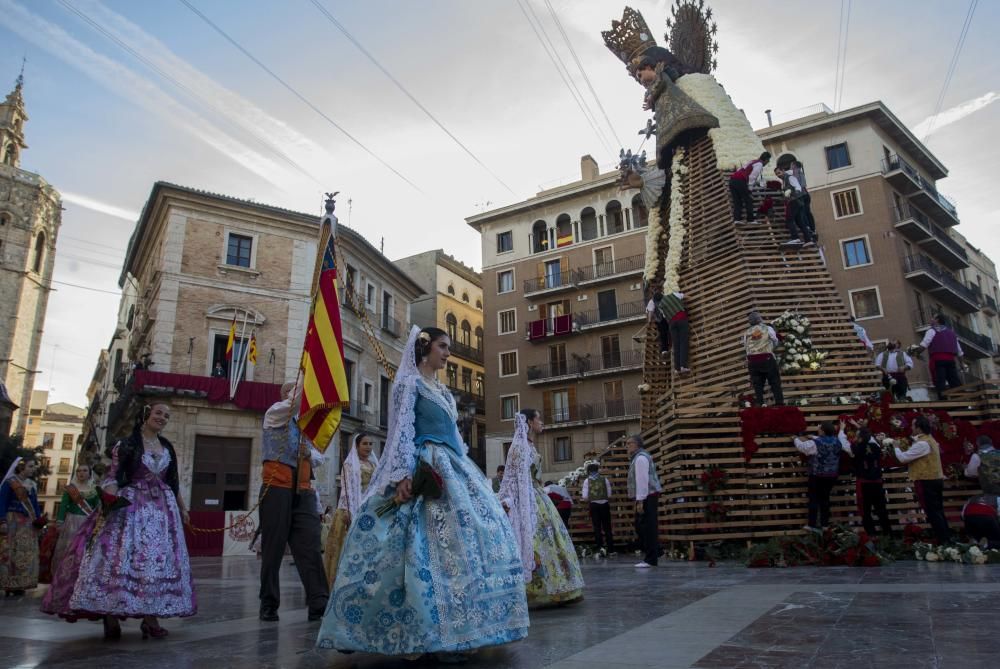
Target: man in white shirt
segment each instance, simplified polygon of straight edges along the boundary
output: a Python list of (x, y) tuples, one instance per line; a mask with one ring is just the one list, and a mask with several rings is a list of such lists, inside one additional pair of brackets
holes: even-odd
[(600, 465), (594, 462), (587, 466), (588, 475), (582, 484), (581, 496), (584, 501), (589, 503), (589, 508), (598, 552), (606, 555), (614, 552), (614, 543), (611, 520), (611, 508), (610, 504), (611, 492), (611, 481), (600, 473)]
[(652, 457), (643, 449), (643, 442), (640, 435), (636, 434), (629, 437), (626, 442), (627, 451), (630, 457), (630, 465), (628, 474), (627, 489), (629, 499), (635, 502), (635, 525), (644, 554), (644, 560), (634, 566), (641, 568), (656, 566), (659, 554), (659, 542), (658, 513), (659, 495), (662, 490)]
[[(735, 224), (741, 224), (745, 221), (751, 224), (755, 223), (755, 210), (751, 194), (751, 188), (756, 189), (762, 185), (763, 168), (769, 161), (772, 155), (768, 152), (764, 152), (756, 159), (750, 161), (731, 174), (729, 183), (733, 207), (733, 216)], [(746, 219), (742, 218), (744, 210), (746, 211)]]
[(939, 543), (943, 545), (950, 541), (951, 535), (943, 504), (943, 486), (944, 474), (941, 461), (939, 445), (931, 435), (930, 423), (926, 416), (920, 415), (913, 419), (911, 446), (903, 452), (897, 445), (894, 449), (897, 460), (908, 467), (908, 476), (913, 483), (916, 496)]
[(801, 184), (791, 171), (776, 167), (775, 174), (782, 179), (783, 187), (783, 192), (787, 206), (786, 215), (786, 225), (790, 236), (787, 245), (795, 245), (814, 246), (815, 243), (808, 225), (805, 220), (802, 201), (806, 194)]
[(877, 368), (883, 372), (883, 383), (887, 390), (891, 391), (896, 401), (901, 401), (907, 398), (908, 385), (907, 372), (913, 368), (913, 359), (902, 349), (899, 340), (888, 342), (886, 350), (876, 355), (874, 363)]

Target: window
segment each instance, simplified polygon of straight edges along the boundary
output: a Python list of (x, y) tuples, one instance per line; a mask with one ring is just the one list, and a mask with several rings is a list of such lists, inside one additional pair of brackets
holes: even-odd
[(49, 449), (54, 448), (55, 433), (51, 433), (45, 432), (43, 436), (42, 444), (43, 448)]
[(229, 233), (227, 247), (227, 257), (226, 264), (236, 266), (249, 268), (251, 265), (251, 256), (253, 241), (252, 237), (233, 233)]
[(497, 286), (497, 290), (498, 294), (510, 292), (514, 291), (514, 270), (511, 269), (498, 272), (497, 277), (498, 281)]
[(463, 392), (471, 394), (472, 390), (472, 369), (463, 366), (461, 372), (461, 385)]
[(388, 424), (389, 402), (391, 383), (388, 378), (384, 376), (380, 376), (379, 419), (379, 427), (386, 428)]
[(830, 195), (833, 200), (835, 219), (838, 219), (861, 214), (862, 212), (858, 188), (835, 192)]
[(506, 231), (497, 234), (497, 253), (503, 253), (513, 251), (513, 235), (512, 231)]
[(625, 438), (627, 434), (627, 430), (616, 430), (612, 431), (607, 431), (607, 441), (608, 445), (614, 444), (617, 440)]
[(594, 271), (595, 277), (607, 276), (614, 273), (613, 246), (608, 246), (593, 250), (594, 266)]
[(470, 298), (467, 292), (463, 292), (462, 297), (462, 301), (466, 303), (470, 303)]
[(544, 281), (544, 288), (552, 288), (562, 286), (561, 260), (557, 260), (545, 261), (543, 268), (545, 283)]
[(450, 295), (454, 296), (456, 293), (454, 286), (450, 283), (447, 288), (447, 293)]
[(554, 344), (549, 346), (549, 359), (550, 373), (553, 377), (567, 374), (567, 361), (565, 343)]
[(376, 287), (373, 283), (369, 282), (366, 285), (366, 293), (365, 297), (366, 301), (366, 305), (370, 311), (374, 311), (375, 307), (376, 299)]
[(483, 309), (483, 306), (481, 298), (477, 298), (475, 303), (476, 309), (481, 310)]
[(531, 245), (532, 253), (538, 253), (546, 251), (549, 246), (547, 223), (543, 220), (538, 220), (532, 225), (531, 240)]
[(850, 301), (852, 308), (852, 312), (856, 319), (860, 319), (873, 318), (882, 316), (882, 310), (878, 288), (874, 287), (849, 291)]
[(483, 372), (476, 372), (475, 385), (475, 394), (481, 397), (484, 395), (485, 377)]
[(41, 494), (47, 494), (48, 478), (46, 477), (40, 477), (37, 481), (37, 487)]
[(458, 367), (456, 364), (448, 362), (446, 366), (447, 386), (454, 388), (458, 388)]
[(36, 237), (35, 244), (33, 264), (33, 270), (36, 274), (40, 272), (42, 268), (42, 262), (44, 254), (45, 240), (45, 236), (43, 232), (39, 232)]
[(613, 234), (620, 233), (625, 231), (625, 223), (623, 211), (621, 204), (616, 200), (612, 200), (606, 206), (605, 212), (606, 222), (606, 230), (608, 235)]
[(345, 378), (347, 385), (349, 396), (353, 394), (353, 379), (355, 368), (355, 364), (354, 360), (344, 359), (345, 374)]
[(519, 409), (519, 396), (517, 395), (500, 396), (501, 410), (501, 420), (514, 420), (515, 416)]
[(633, 220), (633, 227), (637, 228), (648, 227), (648, 211), (640, 195), (638, 194), (632, 198)]
[(481, 351), (483, 350), (484, 334), (483, 328), (481, 326), (477, 326), (475, 330), (475, 339), (476, 341), (475, 346), (476, 350)]
[(454, 314), (448, 313), (446, 316), (446, 329), (448, 337), (453, 341), (457, 341), (457, 319)]
[(467, 320), (463, 319), (461, 326), (462, 335), (461, 336), (461, 343), (466, 346), (471, 347), (471, 325)]
[(69, 458), (60, 458), (57, 473), (60, 474), (70, 474), (70, 464), (71, 462)]
[(848, 149), (846, 142), (832, 146), (826, 147), (825, 151), (828, 170), (833, 170), (849, 166), (851, 165)]
[(367, 407), (371, 405), (372, 396), (373, 392), (373, 386), (370, 382), (365, 382), (363, 386), (363, 404)]
[(74, 445), (74, 434), (64, 434), (62, 437), (62, 450), (72, 450)]
[[(235, 337), (234, 342), (232, 361), (226, 359), (226, 350), (228, 342), (228, 334), (217, 333), (214, 335), (212, 360), (210, 367), (206, 374), (211, 376), (215, 361), (221, 362), (225, 375), (229, 376), (230, 371), (236, 371), (237, 368), (230, 369), (230, 365), (241, 359), (243, 348), (249, 345), (249, 341), (245, 338)], [(243, 365), (241, 372), (241, 379), (246, 379), (247, 370), (253, 365)]]
[(507, 351), (499, 354), (500, 368), (500, 376), (510, 376), (518, 374), (518, 368), (517, 351)]
[(571, 437), (567, 436), (555, 437), (553, 444), (553, 458), (555, 462), (564, 462), (573, 460)]
[(598, 229), (596, 211), (591, 207), (586, 207), (581, 213), (580, 223), (581, 239), (586, 241), (598, 238)]
[(509, 334), (516, 331), (516, 309), (510, 309), (498, 312), (498, 334)]
[(551, 392), (551, 406), (552, 408), (551, 419), (553, 423), (565, 422), (570, 420), (569, 390), (557, 390)]
[(845, 269), (855, 267), (868, 265), (872, 264), (871, 257), (867, 247), (867, 239), (863, 237), (858, 239), (842, 240), (841, 244)]
[(602, 336), (601, 339), (602, 364), (604, 369), (614, 369), (622, 366), (622, 358), (621, 354), (619, 336), (617, 335)]
[(625, 415), (625, 409), (623, 387), (623, 380), (603, 382), (603, 392), (606, 405), (606, 415), (609, 417), (616, 417)]
[(62, 494), (68, 483), (70, 479), (66, 478), (58, 478), (57, 483), (56, 494)]

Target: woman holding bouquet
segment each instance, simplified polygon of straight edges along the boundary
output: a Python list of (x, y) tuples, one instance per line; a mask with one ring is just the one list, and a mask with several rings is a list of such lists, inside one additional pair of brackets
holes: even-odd
[(79, 463), (76, 469), (73, 481), (65, 487), (59, 507), (56, 519), (59, 527), (59, 532), (52, 559), (52, 567), (53, 573), (57, 568), (59, 563), (69, 547), (76, 533), (93, 510), (99, 506), (99, 494), (93, 479), (93, 475), (89, 464)]
[(0, 586), (8, 597), (24, 595), (25, 590), (37, 587), (39, 571), (39, 547), (37, 531), (45, 522), (37, 500), (37, 491), (33, 477), (36, 467), (35, 459), (17, 457), (0, 485)]
[(79, 618), (104, 619), (105, 638), (116, 639), (121, 635), (119, 619), (140, 618), (142, 637), (164, 638), (168, 631), (159, 625), (158, 617), (192, 616), (197, 610), (189, 559), (182, 524), (188, 522), (188, 514), (179, 497), (177, 454), (171, 443), (159, 434), (170, 418), (169, 406), (158, 403), (143, 407), (131, 436), (117, 443), (112, 450), (112, 461), (101, 490), (101, 511), (90, 515), (76, 534), (53, 576), (53, 582), (42, 603), (43, 612), (58, 615), (72, 622)]
[(337, 568), (344, 540), (351, 523), (361, 505), (361, 498), (368, 487), (378, 461), (378, 457), (373, 454), (374, 439), (362, 430), (354, 434), (352, 446), (341, 468), (341, 484), (338, 505), (324, 548), (324, 565), (328, 580), (328, 586), (332, 587), (337, 572)]
[(392, 387), (387, 440), (381, 459), (346, 536), (336, 576), (317, 642), (319, 648), (410, 656), (436, 652), (438, 661), (461, 661), (466, 651), (516, 641), (527, 635), (528, 617), (519, 557), (509, 523), (486, 478), (470, 460), (456, 424), (457, 413), (453, 396), (435, 377), (449, 358), (450, 339), (441, 329), (413, 327)]
[(545, 494), (538, 479), (538, 468), (541, 458), (533, 442), (541, 435), (544, 426), (540, 413), (534, 409), (524, 409), (517, 415), (515, 431), (508, 453), (504, 477), (499, 494), (500, 499), (509, 516), (520, 555), (529, 606), (535, 608), (572, 603), (582, 600), (584, 583), (577, 555), (568, 531), (551, 499)]

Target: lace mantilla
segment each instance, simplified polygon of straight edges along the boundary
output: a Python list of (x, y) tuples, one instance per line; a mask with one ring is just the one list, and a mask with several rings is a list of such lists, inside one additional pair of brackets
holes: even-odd
[[(362, 464), (357, 452), (358, 435), (355, 435), (350, 451), (343, 464), (341, 472), (341, 492), (338, 507), (349, 511), (352, 519), (356, 516), (361, 503), (363, 493), (361, 479)], [(373, 451), (369, 454), (368, 461), (377, 467), (379, 460)]]
[(507, 514), (512, 526), (517, 543), (525, 582), (531, 582), (535, 565), (533, 542), (536, 530), (538, 509), (533, 489), (531, 466), (535, 463), (538, 453), (528, 439), (527, 421), (523, 414), (517, 413), (516, 424), (499, 493), (500, 501), (508, 507)]

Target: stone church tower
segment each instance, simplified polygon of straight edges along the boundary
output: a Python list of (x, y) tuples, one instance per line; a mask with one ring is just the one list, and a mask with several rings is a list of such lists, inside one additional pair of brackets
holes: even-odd
[(12, 417), (11, 432), (22, 434), (25, 430), (37, 364), (54, 264), (57, 233), (61, 223), (61, 199), (59, 193), (37, 174), (20, 169), (21, 153), (27, 146), (24, 140), (24, 124), (27, 120), (22, 92), (24, 76), (19, 76), (15, 87), (0, 105), (0, 382), (6, 387), (9, 397), (19, 408)]

